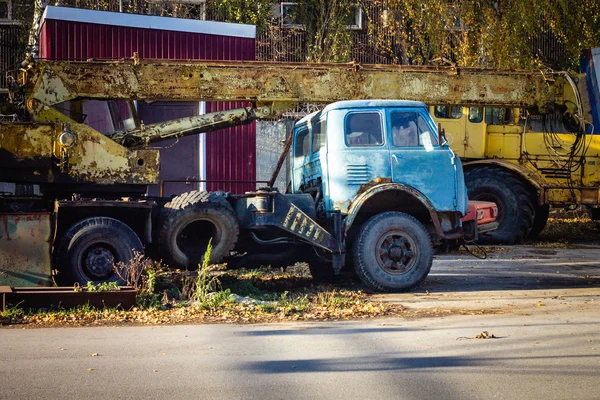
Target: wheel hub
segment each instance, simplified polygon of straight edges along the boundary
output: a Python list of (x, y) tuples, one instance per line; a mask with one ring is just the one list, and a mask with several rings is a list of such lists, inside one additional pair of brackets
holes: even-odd
[(413, 269), (416, 263), (416, 246), (413, 239), (399, 232), (391, 232), (382, 236), (378, 243), (378, 265), (386, 272), (392, 274), (404, 274)]
[(114, 272), (115, 257), (112, 251), (106, 247), (98, 246), (91, 249), (87, 254), (85, 261), (85, 267), (90, 276), (97, 278), (106, 278), (111, 276)]

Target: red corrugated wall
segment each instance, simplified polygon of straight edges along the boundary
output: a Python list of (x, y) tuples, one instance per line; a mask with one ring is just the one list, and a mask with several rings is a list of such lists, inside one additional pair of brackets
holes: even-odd
[[(43, 59), (72, 60), (85, 60), (91, 58), (129, 58), (136, 52), (143, 58), (227, 60), (255, 60), (255, 39), (236, 37), (106, 25), (46, 19), (41, 28), (40, 36), (39, 57)], [(229, 180), (252, 181), (256, 180), (256, 129), (254, 123), (246, 126), (223, 130), (207, 134), (206, 143), (206, 176), (208, 180), (221, 181)], [(216, 182), (207, 184), (207, 190), (224, 190), (239, 193), (255, 189), (255, 184), (227, 184)], [(207, 104), (206, 113), (247, 105), (246, 103), (231, 103), (216, 102)]]

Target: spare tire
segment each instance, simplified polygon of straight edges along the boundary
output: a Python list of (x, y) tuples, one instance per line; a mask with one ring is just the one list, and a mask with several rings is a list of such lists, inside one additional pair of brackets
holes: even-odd
[(191, 191), (178, 196), (165, 205), (161, 213), (160, 224), (158, 235), (158, 247), (164, 261), (172, 267), (195, 269), (202, 263), (209, 242), (212, 238), (212, 250), (209, 261), (211, 263), (218, 263), (233, 250), (239, 235), (239, 225), (235, 214), (231, 206), (221, 193), (201, 191)]

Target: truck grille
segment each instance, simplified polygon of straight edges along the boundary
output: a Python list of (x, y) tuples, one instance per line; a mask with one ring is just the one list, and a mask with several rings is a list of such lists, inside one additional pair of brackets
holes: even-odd
[(347, 174), (347, 183), (350, 185), (356, 185), (368, 183), (370, 180), (371, 174), (369, 170), (369, 166), (366, 164), (350, 164), (346, 166)]

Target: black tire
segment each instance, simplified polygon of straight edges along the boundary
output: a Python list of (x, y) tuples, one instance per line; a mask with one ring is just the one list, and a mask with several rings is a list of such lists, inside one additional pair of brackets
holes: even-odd
[(520, 243), (530, 232), (534, 223), (533, 193), (513, 173), (494, 167), (485, 166), (471, 169), (465, 172), (465, 181), (468, 191), (469, 200), (476, 200), (491, 201), (497, 204), (498, 208), (497, 222), (500, 224), (497, 230), (485, 235), (480, 241), (501, 244), (513, 244)]
[(416, 287), (425, 279), (431, 268), (433, 257), (433, 249), (430, 235), (424, 226), (416, 218), (401, 212), (385, 212), (371, 217), (361, 228), (354, 242), (353, 248), (355, 269), (358, 276), (365, 285), (377, 291), (401, 292)]
[(209, 262), (218, 263), (233, 250), (239, 235), (239, 225), (235, 214), (231, 206), (220, 193), (211, 193), (203, 191), (191, 191), (174, 198), (163, 207), (161, 218), (161, 224), (158, 234), (158, 245), (159, 251), (164, 260), (172, 267), (195, 269), (201, 264), (209, 241), (212, 237), (212, 251)]
[(533, 239), (537, 238), (540, 233), (542, 232), (546, 225), (549, 217), (550, 207), (549, 205), (538, 206), (535, 210), (535, 216), (532, 228), (527, 237), (529, 239)]
[(56, 265), (65, 275), (65, 279), (60, 279), (66, 284), (72, 284), (76, 282), (83, 284), (90, 282), (97, 284), (104, 282), (113, 282), (124, 283), (114, 271), (114, 266), (119, 262), (126, 263), (133, 258), (135, 252), (143, 254), (143, 245), (136, 233), (129, 226), (118, 220), (107, 217), (91, 217), (78, 222), (69, 228), (61, 240), (57, 250)]

